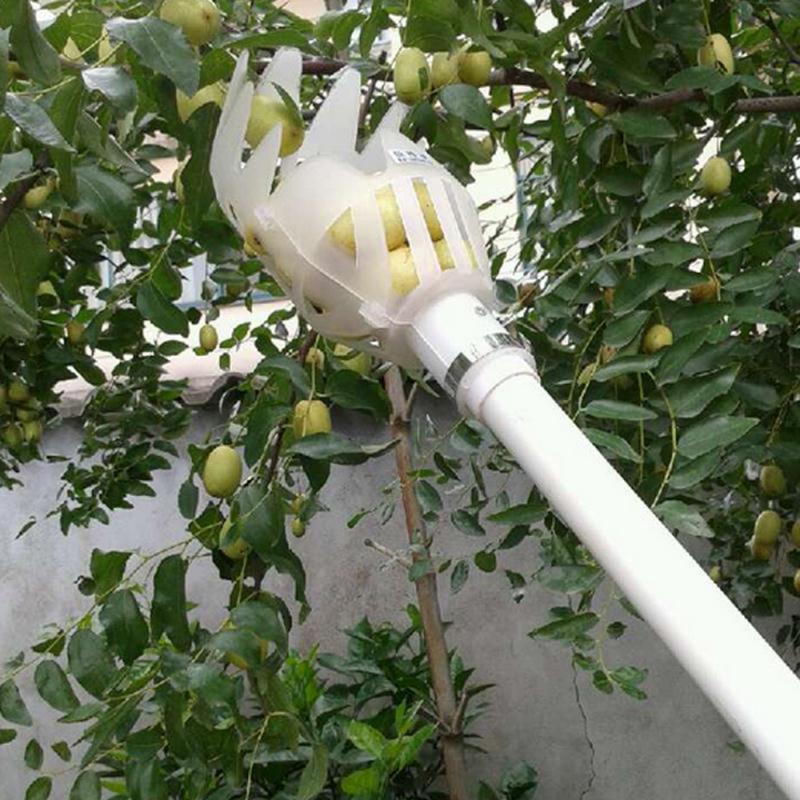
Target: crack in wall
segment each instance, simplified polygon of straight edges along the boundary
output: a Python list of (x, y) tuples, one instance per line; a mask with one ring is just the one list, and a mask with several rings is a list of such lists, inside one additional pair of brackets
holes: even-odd
[(581, 697), (577, 679), (577, 670), (574, 663), (572, 665), (572, 682), (576, 704), (580, 713), (582, 720), (584, 737), (587, 743), (590, 753), (589, 765), (590, 773), (587, 782), (579, 796), (579, 800), (583, 800), (589, 793), (592, 790), (597, 774), (595, 766), (596, 758), (596, 752), (594, 744), (589, 733), (588, 718)]

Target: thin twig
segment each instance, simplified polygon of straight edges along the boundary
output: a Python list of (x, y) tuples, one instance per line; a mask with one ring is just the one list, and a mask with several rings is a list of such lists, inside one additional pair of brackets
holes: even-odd
[(780, 30), (778, 25), (774, 22), (768, 12), (763, 15), (756, 13), (754, 14), (755, 18), (762, 22), (773, 34), (778, 40), (787, 52), (789, 56), (789, 60), (800, 65), (800, 55), (786, 38)]
[(364, 540), (364, 545), (378, 552), (387, 557), (392, 561), (396, 562), (407, 568), (411, 567), (413, 563), (411, 559), (396, 551), (392, 550), (384, 545), (371, 539), (368, 538)]

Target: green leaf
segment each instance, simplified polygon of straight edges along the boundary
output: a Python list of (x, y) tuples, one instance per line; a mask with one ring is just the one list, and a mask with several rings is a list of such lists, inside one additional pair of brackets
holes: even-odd
[(113, 661), (105, 646), (102, 638), (93, 631), (82, 629), (75, 632), (69, 642), (67, 650), (68, 664), (70, 672), (84, 690), (95, 697), (102, 697), (106, 689), (112, 682), (116, 673)]
[(376, 796), (382, 785), (382, 775), (378, 765), (373, 765), (367, 768), (354, 771), (345, 776), (341, 781), (341, 788), (346, 794), (351, 795), (367, 797), (371, 797)]
[(140, 610), (132, 591), (127, 589), (116, 592), (109, 596), (99, 613), (100, 621), (104, 628), (109, 645), (120, 657), (127, 664), (131, 664), (143, 653), (149, 638), (147, 624)]
[(52, 781), (50, 777), (42, 776), (33, 781), (28, 787), (25, 794), (25, 800), (48, 800), (52, 789)]
[(554, 621), (535, 629), (528, 634), (532, 638), (539, 638), (563, 641), (572, 641), (584, 635), (599, 622), (598, 616), (590, 611), (577, 614), (572, 614), (568, 616)]
[(51, 748), (62, 761), (68, 762), (72, 759), (72, 754), (70, 748), (65, 741), (52, 743)]
[(167, 299), (153, 281), (149, 280), (139, 286), (136, 295), (136, 306), (144, 318), (150, 321), (165, 333), (188, 336), (188, 320), (184, 312)]
[(715, 239), (710, 254), (711, 258), (722, 258), (733, 255), (744, 249), (749, 245), (760, 225), (760, 221), (756, 220), (738, 224), (725, 229)]
[(135, 51), (146, 66), (170, 79), (178, 89), (190, 96), (194, 95), (198, 89), (200, 68), (195, 54), (180, 29), (155, 17), (148, 16), (135, 20), (118, 17), (108, 21), (106, 25), (110, 38), (122, 40)]
[(714, 534), (697, 508), (676, 500), (669, 500), (661, 503), (653, 509), (668, 528), (679, 533), (704, 538), (713, 538)]
[(137, 90), (136, 83), (126, 70), (120, 67), (96, 67), (82, 71), (81, 77), (88, 91), (98, 91), (108, 99), (111, 104), (124, 113), (131, 111), (136, 107), (137, 99)]
[(187, 618), (185, 587), (186, 563), (179, 555), (171, 555), (162, 560), (157, 567), (154, 578), (154, 591), (151, 609), (151, 627), (153, 639), (158, 639), (164, 632), (179, 650), (186, 651), (190, 649), (192, 640)]
[(69, 794), (69, 800), (100, 800), (102, 791), (100, 780), (96, 772), (82, 772), (77, 778), (73, 784)]
[(584, 428), (583, 432), (586, 436), (596, 447), (600, 448), (613, 456), (636, 463), (641, 463), (641, 457), (626, 440), (615, 434), (597, 429), (591, 428)]
[(132, 553), (124, 551), (113, 551), (105, 552), (98, 549), (93, 549), (90, 559), (90, 573), (95, 585), (95, 594), (99, 597), (103, 597), (115, 589), (123, 579), (127, 563)]
[(193, 519), (196, 513), (199, 496), (199, 491), (190, 477), (181, 485), (178, 495), (178, 505), (180, 513), (184, 518), (189, 520)]
[(360, 464), (367, 460), (381, 455), (393, 448), (397, 442), (393, 440), (381, 445), (361, 445), (356, 442), (338, 434), (330, 433), (328, 434), (315, 434), (304, 438), (294, 443), (288, 451), (293, 454), (338, 464)]
[(14, 682), (9, 680), (0, 685), (0, 715), (9, 722), (23, 726), (28, 726), (32, 725), (32, 719)]
[(74, 152), (74, 148), (67, 142), (53, 123), (45, 110), (33, 101), (15, 94), (8, 94), (6, 98), (5, 111), (9, 118), (26, 133), (43, 145), (68, 152)]
[(368, 725), (357, 720), (351, 720), (348, 726), (347, 735), (350, 740), (358, 749), (371, 755), (377, 759), (381, 758), (387, 745), (385, 737), (376, 729)]
[(474, 563), (482, 572), (491, 573), (495, 571), (497, 566), (497, 558), (494, 551), (486, 550), (477, 552), (474, 556)]
[[(111, 226), (127, 243), (131, 234), (134, 218), (135, 199), (133, 192), (125, 182), (94, 164), (88, 164), (76, 168), (75, 172), (78, 200), (74, 207), (75, 212), (88, 214), (94, 218)], [(174, 333), (179, 331), (166, 331)]]
[(277, 545), (284, 533), (285, 521), (283, 505), (276, 492), (272, 491), (267, 492), (263, 487), (257, 484), (251, 484), (240, 491), (237, 500), (239, 512), (237, 523), (239, 532), (243, 539), (250, 544), (265, 561), (269, 563), (271, 549)]
[(365, 379), (350, 369), (343, 369), (334, 373), (328, 380), (326, 384), (326, 390), (335, 406), (368, 412), (376, 419), (383, 420), (388, 417), (389, 406), (385, 393), (379, 383)]
[(653, 196), (669, 190), (672, 184), (672, 168), (671, 145), (667, 144), (660, 148), (653, 159), (652, 163), (642, 183), (642, 190), (647, 197)]
[(79, 701), (71, 687), (67, 677), (56, 661), (52, 660), (44, 660), (37, 665), (34, 676), (37, 689), (42, 699), (52, 707), (62, 712), (69, 712), (73, 710), (79, 705)]
[(13, 729), (0, 728), (0, 746), (11, 742), (15, 740), (17, 736), (17, 731)]
[(469, 574), (469, 563), (465, 560), (461, 559), (456, 563), (451, 573), (450, 580), (450, 586), (452, 594), (456, 594), (462, 589), (468, 578)]
[(477, 516), (462, 509), (458, 509), (451, 514), (450, 519), (454, 526), (463, 533), (470, 536), (485, 536), (485, 531), (478, 520)]
[(615, 316), (625, 314), (636, 309), (649, 298), (663, 290), (667, 283), (670, 275), (669, 271), (661, 268), (652, 267), (648, 268), (640, 267), (634, 276), (627, 278), (615, 292), (614, 301), (614, 310)]
[(651, 111), (639, 111), (633, 110), (612, 115), (607, 119), (627, 137), (643, 142), (670, 139), (676, 138), (677, 134), (672, 124), (664, 117)]
[(541, 522), (545, 517), (548, 511), (548, 507), (544, 504), (530, 503), (525, 503), (512, 506), (488, 516), (488, 520), (497, 524), (520, 525), (532, 525)]
[(126, 768), (126, 785), (131, 800), (168, 800), (168, 790), (160, 763), (156, 758), (145, 761), (138, 761), (134, 760), (128, 761)]
[(33, 162), (30, 150), (24, 149), (13, 153), (8, 153), (0, 156), (0, 191), (3, 191), (7, 185), (31, 170)]
[(619, 319), (614, 320), (606, 326), (603, 338), (604, 343), (610, 346), (619, 348), (628, 344), (640, 331), (650, 316), (650, 311), (646, 310), (638, 310), (627, 314)]
[(47, 86), (55, 84), (61, 78), (61, 71), (58, 53), (49, 43), (42, 34), (33, 8), (28, 0), (23, 0), (19, 4), (20, 11), (11, 29), (10, 42), (12, 50), (25, 73), (36, 82)]
[(604, 575), (603, 571), (599, 568), (587, 565), (568, 565), (560, 566), (556, 565), (543, 567), (536, 575), (537, 580), (548, 589), (561, 593), (572, 594), (587, 592), (597, 587), (603, 579)]
[(435, 513), (442, 510), (443, 504), (440, 496), (437, 490), (428, 481), (420, 480), (414, 483), (415, 492), (421, 508), (424, 514)]
[(733, 385), (739, 371), (739, 365), (735, 365), (720, 371), (695, 378), (685, 379), (675, 384), (666, 392), (673, 412), (678, 418), (690, 418), (698, 415), (716, 398), (728, 393)]
[(47, 273), (51, 259), (50, 253), (39, 231), (24, 213), (14, 212), (0, 231), (0, 334), (22, 339), (29, 338), (36, 331), (36, 290), (40, 281)]
[(665, 384), (675, 382), (680, 376), (683, 368), (686, 364), (705, 342), (708, 335), (707, 330), (700, 330), (682, 337), (666, 350), (660, 362), (656, 373), (659, 384)]
[(692, 427), (682, 434), (678, 441), (678, 452), (689, 458), (695, 458), (711, 451), (728, 445), (738, 440), (758, 424), (759, 420), (755, 418), (732, 416), (720, 416), (702, 422)]
[(593, 376), (593, 380), (599, 382), (604, 382), (621, 375), (647, 372), (653, 369), (659, 362), (659, 355), (631, 355), (629, 356), (618, 356), (605, 365), (597, 369)]
[(24, 761), (27, 767), (33, 770), (39, 770), (43, 764), (44, 754), (41, 746), (36, 739), (31, 739), (26, 746), (24, 753)]
[(328, 766), (328, 750), (323, 744), (313, 744), (311, 756), (301, 774), (297, 792), (297, 800), (312, 800), (320, 794), (324, 788), (327, 780)]
[(692, 193), (691, 189), (676, 189), (651, 196), (640, 210), (641, 219), (645, 220), (657, 215), (674, 204), (681, 203), (689, 197)]
[(701, 257), (703, 252), (698, 245), (682, 241), (671, 241), (665, 240), (654, 244), (650, 252), (643, 255), (643, 260), (650, 265), (662, 267), (667, 266), (678, 266)]
[(455, 84), (441, 88), (439, 92), (439, 100), (447, 111), (468, 123), (487, 130), (493, 129), (491, 110), (483, 94), (477, 87), (466, 84)]
[(191, 226), (196, 229), (201, 224), (204, 215), (214, 201), (215, 193), (210, 170), (210, 158), (213, 141), (221, 110), (214, 104), (206, 104), (191, 116), (188, 122), (189, 140), (191, 147), (191, 156), (181, 174), (181, 180), (184, 187), (189, 187), (189, 191), (185, 191), (185, 207)]
[(636, 404), (621, 401), (607, 400), (596, 400), (591, 402), (581, 410), (585, 415), (602, 419), (610, 419), (634, 421), (640, 421), (656, 419), (658, 415), (651, 410)]

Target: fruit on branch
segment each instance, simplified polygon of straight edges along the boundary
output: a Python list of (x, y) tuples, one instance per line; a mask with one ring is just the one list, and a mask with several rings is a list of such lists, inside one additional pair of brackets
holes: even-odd
[(324, 369), (325, 361), (325, 355), (323, 351), (316, 347), (311, 347), (305, 357), (304, 364), (312, 366), (318, 370)]
[(5, 426), (2, 431), (2, 439), (5, 445), (11, 449), (15, 449), (21, 445), (23, 441), (23, 434), (22, 427), (16, 423), (10, 423)]
[[(384, 230), (387, 249), (391, 251), (405, 244), (407, 240), (406, 233), (400, 211), (392, 185), (385, 185), (376, 190), (375, 197)], [(423, 181), (418, 180), (413, 183), (417, 199), (429, 234), (434, 241), (442, 239), (443, 231), (427, 187)], [(352, 211), (349, 209), (340, 215), (334, 223), (329, 227), (328, 232), (337, 246), (349, 253), (355, 255), (356, 245)]]
[(164, 0), (159, 13), (161, 19), (176, 26), (181, 28), (187, 40), (193, 45), (198, 46), (208, 43), (219, 31), (221, 26), (220, 11), (212, 0)]
[(691, 302), (696, 304), (713, 302), (717, 300), (719, 296), (720, 281), (715, 277), (711, 275), (707, 280), (692, 287), (689, 292), (689, 298)]
[(228, 517), (220, 528), (219, 539), (219, 548), (224, 555), (235, 561), (243, 559), (250, 552), (250, 546), (233, 528), (233, 521)]
[(30, 398), (30, 390), (26, 383), (16, 377), (9, 383), (7, 392), (8, 396), (8, 401), (13, 404), (25, 404)]
[(464, 53), (460, 59), (459, 68), (459, 78), (464, 83), (479, 87), (487, 84), (490, 76), (492, 64), (490, 55), (485, 51), (473, 51)]
[(708, 159), (701, 172), (701, 185), (705, 194), (712, 196), (719, 195), (727, 191), (730, 186), (731, 180), (731, 169), (726, 159), (719, 156), (715, 156)]
[(306, 498), (304, 494), (297, 494), (291, 501), (290, 505), (291, 511), (295, 514), (300, 514), (306, 502)]
[(791, 529), (790, 534), (791, 541), (794, 546), (800, 548), (800, 517), (794, 521)]
[(762, 491), (767, 497), (776, 498), (783, 496), (786, 492), (786, 479), (783, 471), (778, 465), (764, 465), (760, 471), (759, 480), (759, 484)]
[(301, 119), (281, 100), (258, 94), (253, 97), (250, 114), (246, 130), (246, 139), (251, 148), (256, 148), (263, 138), (277, 125), (282, 125), (279, 155), (283, 157), (290, 155), (299, 149), (303, 142), (305, 134)]
[(213, 449), (207, 458), (203, 468), (202, 480), (207, 493), (213, 497), (222, 498), (230, 497), (236, 490), (240, 483), (242, 475), (242, 463), (239, 454), (231, 447), (227, 445), (219, 445)]
[(16, 418), (21, 422), (29, 422), (38, 419), (39, 415), (39, 409), (34, 405), (29, 406), (23, 406), (16, 409)]
[(326, 405), (321, 400), (301, 400), (295, 405), (293, 417), (293, 429), (296, 439), (320, 433), (329, 433), (332, 428), (330, 414)]
[(420, 283), (413, 257), (410, 248), (404, 245), (389, 251), (389, 265), (391, 286), (396, 293), (402, 296), (412, 291)]
[(793, 580), (793, 587), (795, 592), (800, 593), (800, 568), (795, 573)]
[(341, 343), (335, 345), (333, 353), (335, 357), (341, 361), (344, 368), (357, 373), (363, 376), (367, 376), (371, 370), (371, 360), (368, 354), (353, 349)]
[(722, 576), (722, 571), (720, 565), (713, 565), (710, 569), (708, 574), (711, 580), (716, 584), (720, 583)]
[(24, 421), (22, 424), (23, 437), (24, 441), (34, 444), (40, 442), (43, 432), (43, 426), (41, 420), (37, 419)]
[(295, 537), (300, 538), (305, 534), (306, 530), (306, 525), (301, 519), (296, 517), (292, 520), (291, 529), (292, 533)]
[(193, 113), (206, 104), (214, 104), (221, 108), (225, 99), (225, 88), (222, 83), (217, 82), (205, 86), (199, 89), (194, 95), (190, 96), (186, 95), (179, 89), (176, 90), (176, 105), (178, 114), (182, 122), (186, 122), (190, 118)]
[(35, 210), (41, 207), (51, 195), (56, 186), (56, 181), (51, 178), (43, 183), (28, 190), (23, 197), (23, 205), (26, 210)]
[(764, 543), (760, 543), (755, 540), (752, 536), (747, 545), (749, 550), (754, 559), (765, 561), (770, 560), (773, 550), (773, 545)]
[(437, 88), (458, 82), (459, 76), (459, 66), (461, 58), (461, 53), (452, 53), (444, 51), (434, 53), (431, 63), (431, 83), (433, 88)]
[(85, 325), (75, 320), (69, 320), (66, 325), (65, 328), (67, 340), (74, 346), (81, 344), (83, 340), (85, 332)]
[(779, 515), (773, 510), (768, 509), (761, 512), (755, 520), (753, 539), (757, 544), (774, 545), (777, 541), (780, 535), (782, 527), (782, 521)]
[(207, 352), (213, 351), (218, 346), (218, 334), (216, 328), (211, 324), (205, 324), (200, 328), (199, 337), (200, 346)]
[(734, 71), (734, 58), (730, 44), (724, 36), (715, 32), (708, 37), (705, 44), (697, 50), (697, 59), (698, 65), (714, 67), (727, 74), (732, 74)]
[(496, 145), (491, 135), (486, 135), (478, 143), (482, 152), (487, 159), (491, 159), (494, 155), (496, 151)]
[(603, 104), (598, 102), (586, 101), (586, 106), (597, 116), (601, 118), (605, 117), (608, 113), (608, 108)]
[(643, 338), (642, 345), (642, 351), (648, 354), (653, 354), (659, 351), (665, 347), (671, 346), (673, 342), (673, 335), (670, 328), (662, 324), (657, 324), (650, 327), (646, 332)]
[(39, 283), (36, 290), (36, 296), (39, 301), (44, 301), (46, 305), (53, 305), (58, 302), (58, 296), (51, 281), (45, 280)]
[(420, 49), (413, 47), (401, 49), (396, 58), (393, 72), (394, 86), (398, 99), (407, 104), (414, 104), (423, 98), (431, 85), (431, 75), (425, 55)]

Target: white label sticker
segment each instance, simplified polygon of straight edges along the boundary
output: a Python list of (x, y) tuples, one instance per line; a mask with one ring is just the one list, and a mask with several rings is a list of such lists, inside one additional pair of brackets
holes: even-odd
[(389, 149), (389, 155), (397, 164), (405, 164), (422, 163), (429, 164), (433, 163), (428, 155), (418, 151), (407, 149)]

